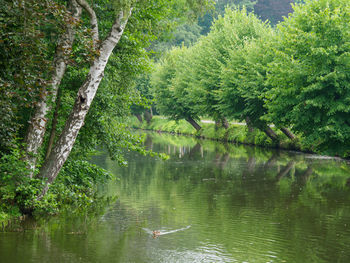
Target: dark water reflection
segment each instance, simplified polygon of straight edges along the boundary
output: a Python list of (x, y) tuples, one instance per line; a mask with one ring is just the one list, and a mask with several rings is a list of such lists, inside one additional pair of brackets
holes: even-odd
[[(350, 262), (350, 166), (347, 162), (310, 155), (273, 151), (241, 146), (225, 145), (208, 141), (197, 141), (191, 138), (162, 135), (151, 135), (146, 139), (147, 148), (169, 154), (171, 159), (165, 162), (155, 158), (145, 157), (128, 152), (129, 167), (120, 168), (103, 154), (93, 160), (119, 176), (120, 180), (109, 185), (108, 194), (118, 194), (120, 199), (103, 215), (95, 218), (85, 217), (55, 219), (34, 230), (0, 233), (0, 262)], [(178, 229), (182, 230), (154, 237), (150, 231), (170, 232)]]

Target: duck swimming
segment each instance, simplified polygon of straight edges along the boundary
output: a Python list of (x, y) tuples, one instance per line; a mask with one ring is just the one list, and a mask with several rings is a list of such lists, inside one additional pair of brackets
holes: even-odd
[(158, 230), (154, 230), (153, 232), (152, 230), (152, 236), (154, 239), (160, 236), (161, 234), (162, 233)]
[(152, 231), (146, 228), (141, 228), (145, 231), (151, 235), (154, 239), (159, 237), (159, 236), (168, 234), (173, 233), (180, 231), (186, 230), (187, 229), (191, 227), (190, 224), (189, 226), (182, 228), (174, 230), (154, 230)]

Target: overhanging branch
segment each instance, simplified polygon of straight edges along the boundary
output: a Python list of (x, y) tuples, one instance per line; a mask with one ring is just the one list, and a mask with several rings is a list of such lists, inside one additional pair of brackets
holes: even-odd
[(92, 33), (93, 41), (93, 45), (95, 49), (97, 48), (99, 40), (99, 36), (98, 23), (97, 17), (95, 12), (91, 7), (86, 1), (87, 0), (76, 0), (79, 5), (89, 14), (90, 18), (91, 29)]

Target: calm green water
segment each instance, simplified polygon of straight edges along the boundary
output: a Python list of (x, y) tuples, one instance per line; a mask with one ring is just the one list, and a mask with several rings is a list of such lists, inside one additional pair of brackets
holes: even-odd
[(156, 151), (166, 152), (171, 158), (165, 162), (158, 159), (140, 156), (135, 153), (128, 153), (129, 166), (122, 169), (104, 155), (97, 156), (93, 161), (120, 176), (120, 181), (112, 182), (105, 190), (105, 194), (113, 195), (118, 194), (119, 198), (104, 214), (96, 217), (82, 216), (70, 216), (39, 222), (27, 221), (24, 226), (27, 231), (0, 233), (0, 262), (259, 262), (350, 262), (350, 166), (346, 162), (309, 155), (284, 152), (276, 152), (248, 147), (227, 145), (206, 141), (199, 141), (189, 138), (154, 134), (147, 138), (146, 145)]

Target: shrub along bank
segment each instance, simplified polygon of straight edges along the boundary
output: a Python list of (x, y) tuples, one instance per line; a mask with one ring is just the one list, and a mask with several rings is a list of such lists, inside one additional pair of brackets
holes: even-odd
[(132, 117), (130, 120), (130, 127), (140, 129), (162, 132), (167, 132), (176, 134), (187, 135), (226, 142), (232, 142), (250, 145), (254, 145), (264, 147), (303, 151), (310, 152), (313, 150), (305, 147), (302, 142), (302, 138), (298, 136), (293, 140), (291, 140), (285, 136), (282, 132), (276, 129), (275, 131), (278, 139), (274, 141), (263, 132), (257, 129), (250, 131), (246, 125), (230, 124), (227, 129), (221, 126), (219, 126), (213, 123), (205, 123), (201, 122), (200, 124), (202, 128), (198, 131), (193, 128), (191, 124), (184, 120), (175, 121), (159, 116), (154, 116), (150, 122), (143, 121), (142, 123), (138, 121), (136, 117)]
[(98, 191), (98, 187), (108, 182), (114, 176), (103, 169), (85, 160), (72, 159), (67, 162), (63, 168), (58, 179), (52, 184), (48, 193), (43, 199), (38, 200), (37, 197), (41, 190), (43, 181), (37, 178), (22, 177), (22, 174), (27, 172), (28, 169), (23, 161), (24, 152), (19, 149), (13, 149), (13, 152), (3, 155), (0, 159), (0, 224), (3, 228), (10, 220), (21, 217), (26, 214), (37, 215), (54, 215), (69, 208), (70, 213), (77, 212), (84, 212), (93, 213), (97, 210), (105, 206), (112, 200), (109, 196), (105, 197)]

